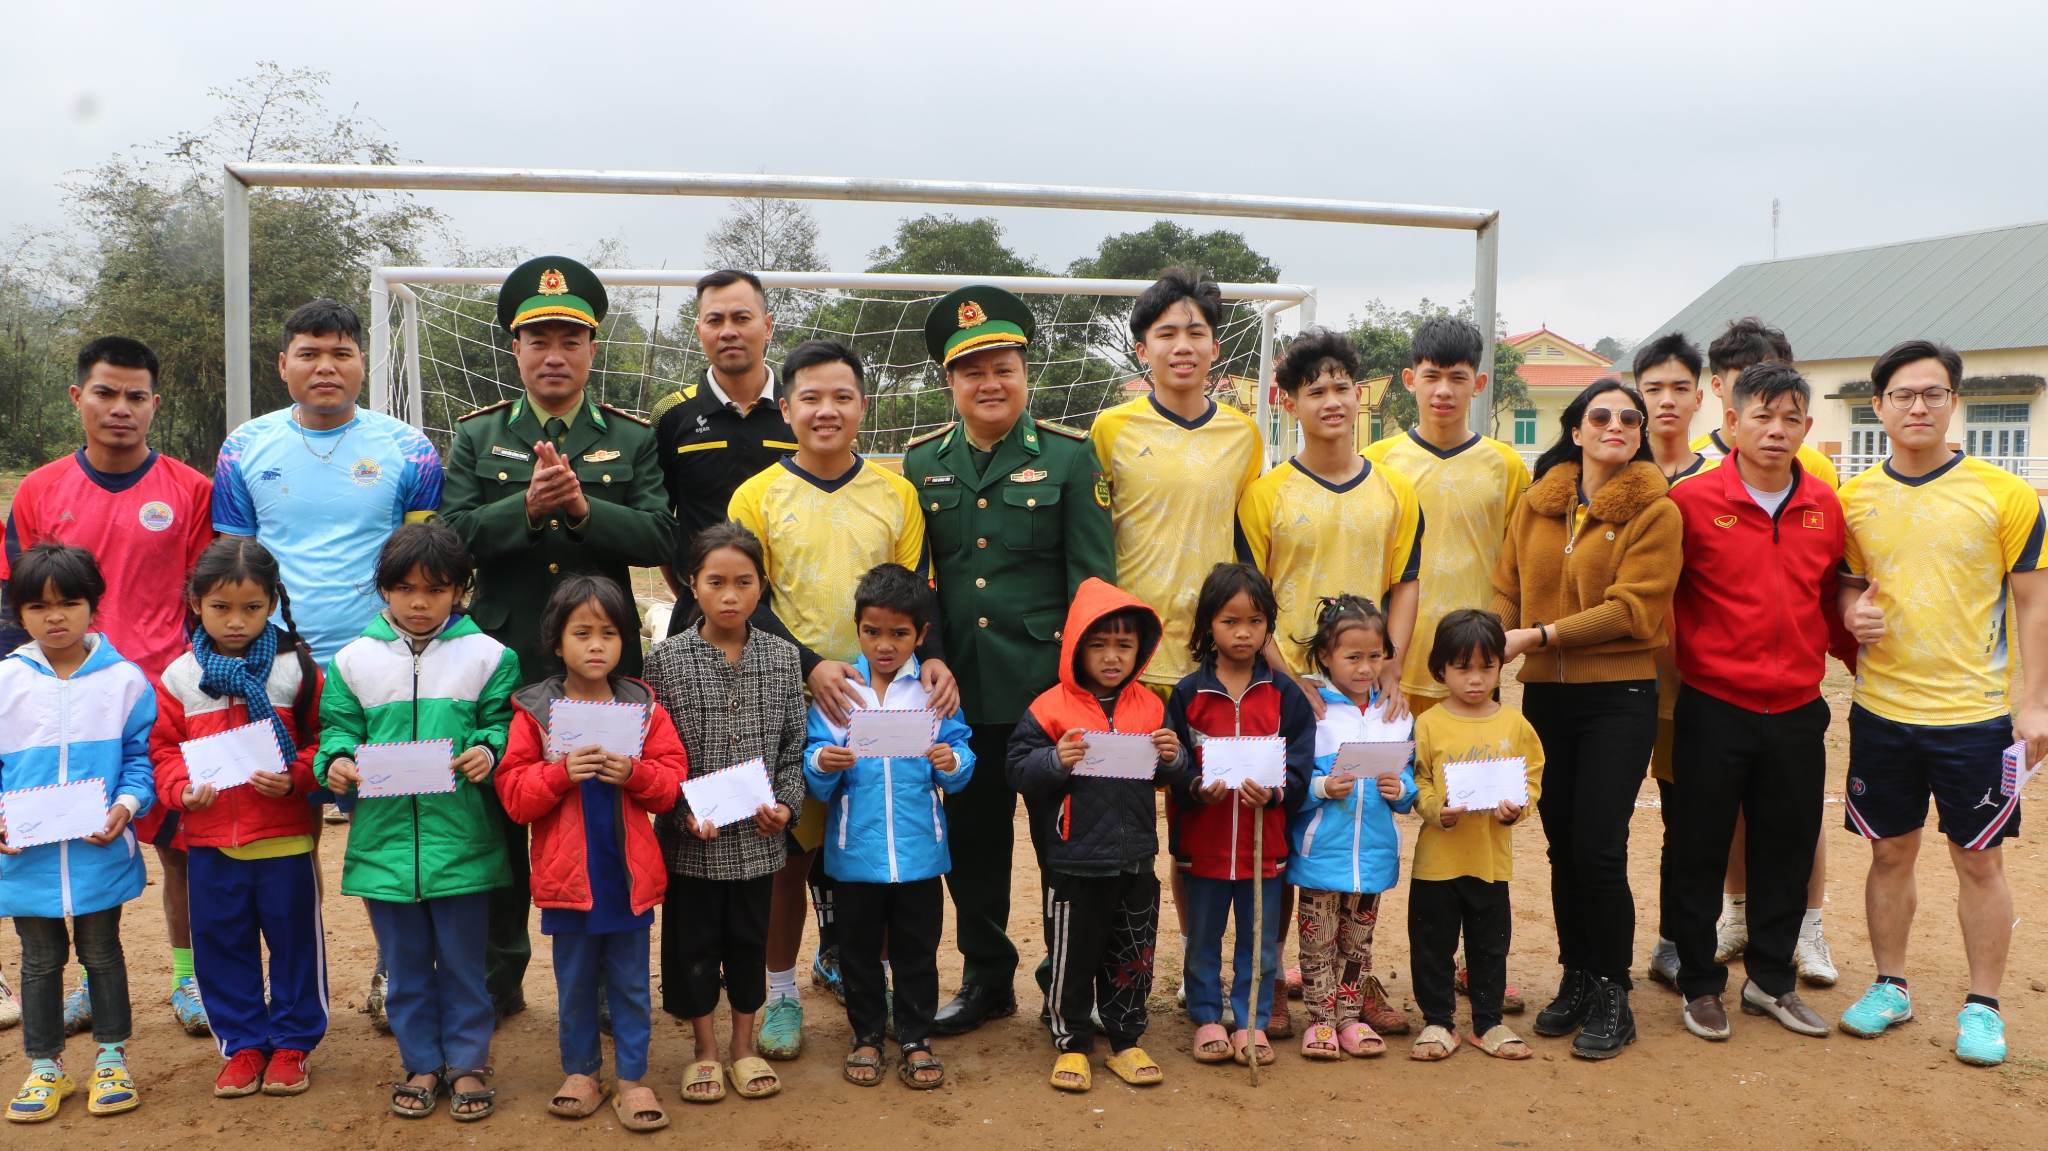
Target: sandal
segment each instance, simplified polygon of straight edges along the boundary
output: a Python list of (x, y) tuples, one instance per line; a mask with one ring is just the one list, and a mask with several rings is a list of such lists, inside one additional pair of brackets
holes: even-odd
[[(858, 1045), (847, 1054), (843, 1066), (843, 1076), (850, 1082), (863, 1087), (873, 1087), (878, 1085), (881, 1079), (881, 1070), (884, 1064), (879, 1045), (870, 1043)], [(865, 1076), (856, 1075), (859, 1070), (873, 1073)], [(874, 1055), (863, 1055), (862, 1051), (875, 1051)]]
[(1269, 1039), (1286, 1039), (1294, 1037), (1295, 1033), (1291, 1016), (1288, 1011), (1286, 1001), (1276, 997), (1274, 1007), (1270, 1014), (1269, 1022), (1266, 1031)]
[(1460, 1041), (1455, 1033), (1439, 1025), (1427, 1025), (1411, 1047), (1410, 1058), (1417, 1061), (1440, 1061), (1454, 1055), (1460, 1045)]
[[(780, 1092), (782, 1085), (777, 1074), (764, 1059), (757, 1056), (747, 1056), (736, 1060), (730, 1067), (727, 1072), (734, 1090), (744, 1099), (758, 1099), (770, 1097)], [(765, 1086), (760, 1085), (763, 1080), (767, 1081)]]
[(1382, 1055), (1386, 1049), (1386, 1042), (1371, 1027), (1362, 1021), (1353, 1021), (1338, 1029), (1337, 1037), (1339, 1046), (1345, 1055), (1355, 1058), (1370, 1058)]
[(1471, 1040), (1486, 1054), (1509, 1061), (1518, 1061), (1530, 1059), (1533, 1054), (1527, 1044), (1503, 1024), (1498, 1024), (1483, 1035)]
[[(666, 1128), (669, 1124), (669, 1118), (653, 1089), (642, 1084), (616, 1093), (612, 1098), (611, 1103), (619, 1124), (629, 1132), (644, 1133)], [(646, 1103), (628, 1103), (629, 1098), (645, 1092)]]
[(1051, 1086), (1058, 1090), (1078, 1093), (1090, 1090), (1092, 1083), (1092, 1073), (1087, 1055), (1075, 1052), (1068, 1052), (1058, 1055), (1049, 1080)]
[(1276, 1057), (1267, 1032), (1240, 1030), (1232, 1033), (1229, 1040), (1232, 1050), (1232, 1059), (1241, 1066), (1248, 1065), (1254, 1047), (1260, 1066), (1268, 1066), (1275, 1062)]
[(125, 1063), (98, 1065), (88, 1085), (88, 1112), (95, 1116), (106, 1116), (130, 1111), (140, 1106), (141, 1100)]
[[(714, 1060), (699, 1060), (688, 1064), (679, 1094), (685, 1103), (706, 1104), (719, 1102), (725, 1098), (726, 1090), (722, 1077), (722, 1065)], [(706, 1086), (712, 1089), (707, 1091), (693, 1091), (692, 1088)]]
[(22, 1123), (37, 1123), (56, 1118), (63, 1100), (73, 1094), (75, 1086), (70, 1077), (60, 1072), (31, 1073), (9, 1105), (6, 1114), (7, 1121)]
[[(475, 1122), (489, 1117), (495, 1111), (495, 1088), (488, 1085), (487, 1077), (494, 1074), (494, 1068), (483, 1067), (472, 1069), (449, 1069), (444, 1072), (444, 1079), (448, 1086), (452, 1117), (459, 1122)], [(487, 1084), (483, 1089), (475, 1091), (461, 1091), (453, 1085), (464, 1078), (472, 1078)]]
[[(610, 1087), (597, 1077), (586, 1075), (572, 1075), (567, 1077), (550, 1102), (547, 1109), (550, 1114), (569, 1119), (584, 1119), (595, 1113), (610, 1093)], [(570, 1086), (580, 1080), (589, 1084), (593, 1090), (588, 1094), (573, 1093)]]
[(1193, 1037), (1192, 1055), (1196, 1062), (1204, 1064), (1216, 1064), (1230, 1061), (1232, 1057), (1231, 1042), (1228, 1034), (1219, 1023), (1209, 1023), (1198, 1026)]
[[(945, 1068), (927, 1046), (919, 1045), (904, 1049), (902, 1061), (898, 1064), (899, 1076), (906, 1085), (915, 1090), (933, 1090), (945, 1084)], [(937, 1077), (927, 1080), (917, 1078), (919, 1072), (938, 1071)]]
[(1301, 1033), (1301, 1054), (1303, 1058), (1318, 1061), (1331, 1061), (1341, 1059), (1344, 1053), (1340, 1048), (1336, 1030), (1329, 1023), (1313, 1022)]
[[(440, 1093), (446, 1082), (437, 1071), (417, 1074), (432, 1076), (434, 1080), (433, 1085), (424, 1087), (402, 1082), (393, 1085), (389, 1109), (392, 1114), (409, 1119), (426, 1118), (436, 1110)], [(404, 1100), (411, 1100), (422, 1105), (417, 1107), (405, 1105)], [(407, 1075), (408, 1080), (415, 1076)]]
[(1142, 1048), (1132, 1047), (1112, 1054), (1104, 1064), (1125, 1083), (1134, 1086), (1150, 1086), (1159, 1084), (1163, 1079), (1163, 1070)]

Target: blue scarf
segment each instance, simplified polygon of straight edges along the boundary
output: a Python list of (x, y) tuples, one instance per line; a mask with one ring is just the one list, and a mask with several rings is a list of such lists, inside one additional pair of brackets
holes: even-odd
[(217, 653), (211, 638), (201, 626), (193, 629), (191, 641), (193, 654), (201, 670), (201, 690), (215, 698), (237, 698), (243, 700), (252, 722), (268, 721), (272, 726), (286, 771), (298, 752), (288, 728), (268, 697), (267, 682), (279, 649), (280, 630), (273, 624), (267, 624), (239, 658)]

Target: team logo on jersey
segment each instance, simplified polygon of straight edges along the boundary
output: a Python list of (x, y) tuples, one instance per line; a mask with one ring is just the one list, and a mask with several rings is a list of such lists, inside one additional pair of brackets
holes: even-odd
[(1858, 796), (1864, 795), (1867, 789), (1865, 783), (1859, 777), (1851, 776), (1848, 781), (1848, 787), (1851, 793)]
[(1824, 512), (1817, 510), (1809, 510), (1803, 513), (1802, 524), (1804, 528), (1815, 530), (1825, 530), (1825, 517)]
[(152, 532), (162, 532), (171, 527), (175, 518), (173, 510), (167, 503), (160, 501), (150, 501), (139, 508), (138, 519), (144, 528)]
[(273, 467), (262, 470), (256, 478), (260, 482), (274, 482), (282, 478), (282, 469)]
[(1730, 514), (1717, 517), (1713, 520), (1715, 526), (1725, 529), (1732, 529), (1739, 521), (1738, 516)]
[(382, 476), (382, 467), (374, 458), (364, 457), (357, 460), (352, 467), (350, 472), (352, 481), (360, 487), (374, 487)]

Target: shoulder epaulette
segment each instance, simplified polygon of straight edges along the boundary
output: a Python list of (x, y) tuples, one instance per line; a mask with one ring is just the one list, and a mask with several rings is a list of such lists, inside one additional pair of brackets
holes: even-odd
[(1045, 419), (1038, 419), (1034, 421), (1040, 429), (1079, 441), (1086, 441), (1089, 435), (1086, 431)]
[(488, 413), (509, 407), (515, 400), (507, 399), (473, 410), (457, 418), (460, 423)]
[(646, 418), (614, 406), (608, 403), (600, 402), (597, 406), (607, 414), (616, 415), (631, 422), (643, 427), (651, 427), (650, 421)]
[(949, 432), (955, 428), (957, 421), (951, 421), (935, 429), (913, 438), (906, 442), (905, 451), (937, 438)]
[(676, 389), (658, 399), (651, 409), (649, 418), (651, 422), (658, 423), (666, 413), (690, 398), (680, 389)]

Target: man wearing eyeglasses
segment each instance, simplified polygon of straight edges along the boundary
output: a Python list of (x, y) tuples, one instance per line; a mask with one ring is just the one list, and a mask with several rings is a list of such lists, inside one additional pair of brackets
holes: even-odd
[[(1999, 845), (2020, 830), (2019, 772), (2039, 762), (2048, 745), (2048, 625), (2048, 579), (2040, 569), (2047, 521), (2035, 492), (2017, 476), (1954, 450), (1947, 439), (1963, 365), (1953, 348), (1913, 339), (1888, 350), (1873, 367), (1873, 403), (1891, 442), (1890, 459), (1850, 481), (1841, 493), (1848, 533), (1839, 608), (1860, 649), (1852, 710), (1845, 823), (1872, 843), (1865, 902), (1878, 980), (1839, 1020), (1843, 1032), (1871, 1038), (1914, 1016), (1905, 955), (1916, 903), (1915, 866), (1931, 794), (1958, 878), (1958, 903), (1971, 984), (1957, 1021), (1956, 1056), (1966, 1064), (2001, 1064), (2008, 1050), (1997, 996), (2012, 936), (2013, 904)], [(2022, 665), (2035, 670), (2016, 705), (2009, 697), (2007, 602), (2013, 604)], [(2018, 754), (2010, 769), (2001, 762), (2009, 746)]]

